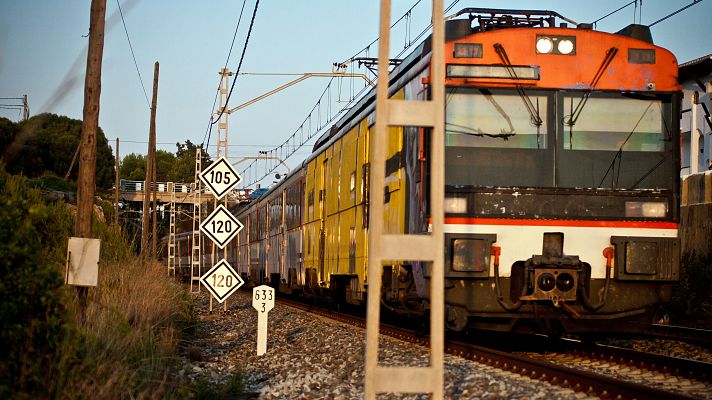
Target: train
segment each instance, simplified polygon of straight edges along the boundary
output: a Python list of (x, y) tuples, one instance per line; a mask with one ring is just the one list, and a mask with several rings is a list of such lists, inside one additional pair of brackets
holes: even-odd
[[(465, 8), (446, 21), (445, 66), (445, 244), (445, 314), (447, 330), (460, 331), (476, 329), (512, 332), (575, 333), (643, 330), (653, 321), (660, 306), (669, 300), (680, 270), (679, 199), (681, 89), (677, 79), (678, 65), (673, 53), (654, 44), (648, 26), (631, 25), (615, 33), (596, 31), (591, 24), (575, 23), (553, 11)], [(272, 285), (279, 293), (360, 306), (365, 304), (369, 278), (367, 269), (369, 218), (383, 218), (387, 233), (425, 234), (430, 229), (428, 176), (432, 165), (428, 157), (430, 128), (390, 126), (388, 135), (384, 213), (380, 216), (369, 215), (371, 137), (375, 120), (375, 90), (370, 91), (314, 143), (312, 154), (260, 197), (230, 209), (245, 227), (227, 247), (226, 259), (249, 283)], [(430, 265), (404, 260), (383, 265), (382, 307), (396, 315), (428, 317)], [(389, 72), (389, 95), (396, 99), (427, 100), (430, 92), (430, 39), (426, 39)]]

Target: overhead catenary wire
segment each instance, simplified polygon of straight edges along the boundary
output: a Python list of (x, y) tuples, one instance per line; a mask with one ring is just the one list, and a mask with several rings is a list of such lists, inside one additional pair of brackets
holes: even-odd
[[(229, 62), (235, 41), (241, 22), (244, 10), (247, 0), (243, 0), (243, 2), (233, 36), (229, 51), (224, 65), (224, 69), (226, 69)], [(212, 118), (214, 109), (217, 102), (218, 97), (220, 88), (220, 82), (219, 82), (215, 92), (214, 100), (209, 117), (205, 135), (204, 135), (202, 143), (205, 143), (211, 132), (212, 126)]]
[(138, 67), (135, 55), (127, 28), (124, 18), (120, 3), (120, 0), (116, 0), (120, 15), (129, 46), (133, 60), (138, 75), (139, 81), (148, 107), (150, 110), (151, 106), (147, 94), (143, 81), (141, 76), (139, 67)]
[(637, 0), (633, 0), (628, 3), (609, 13), (603, 16), (592, 22), (593, 25), (595, 26), (596, 23), (620, 11), (624, 9), (633, 4), (637, 4)]
[[(321, 121), (321, 106), (325, 96), (331, 97), (330, 89), (333, 82), (332, 78), (319, 98), (316, 103), (300, 126), (280, 145), (266, 151), (261, 151), (260, 154), (267, 156), (274, 155), (282, 161), (288, 159), (325, 129), (342, 114), (348, 110), (360, 96), (366, 92), (366, 88), (362, 88), (354, 97), (350, 99), (344, 107), (332, 116), (330, 102), (326, 107), (326, 121)], [(412, 12), (422, 0), (418, 0), (399, 18), (391, 24), (392, 28), (402, 21), (406, 23), (409, 31), (412, 18)], [(432, 23), (417, 36), (411, 39), (410, 33), (406, 31), (406, 42), (398, 57), (406, 51), (432, 28)], [(259, 182), (279, 167), (279, 163), (275, 162), (271, 167), (265, 167), (266, 172), (259, 178), (243, 180), (243, 187), (248, 187)], [(379, 37), (370, 42), (367, 46), (345, 61), (335, 65), (344, 65), (353, 61), (360, 54), (369, 52), (370, 47), (378, 41)], [(242, 170), (242, 175), (247, 175), (247, 171), (256, 166), (259, 160), (255, 159)], [(447, 14), (460, 0), (455, 0), (443, 11)], [(316, 129), (312, 129), (312, 118), (316, 111)], [(307, 132), (306, 138), (303, 137), (305, 128)], [(299, 134), (299, 140), (296, 139)]]
[[(245, 41), (240, 59), (236, 71), (238, 75), (241, 69), (249, 42), (254, 25), (254, 23), (259, 4), (259, 0), (257, 0), (254, 8), (249, 28), (248, 29)], [(211, 126), (218, 122), (224, 113), (227, 108), (227, 105), (233, 92), (237, 79), (233, 79), (233, 81), (226, 100), (225, 105), (220, 111), (216, 118), (210, 123)], [(209, 145), (210, 135), (210, 130), (208, 136), (208, 141), (206, 147), (206, 152)]]
[(701, 2), (703, 0), (693, 0), (693, 2), (684, 7), (683, 7), (672, 13), (671, 13), (664, 17), (659, 19), (656, 21), (648, 25), (650, 28), (658, 23), (663, 21), (693, 6)]

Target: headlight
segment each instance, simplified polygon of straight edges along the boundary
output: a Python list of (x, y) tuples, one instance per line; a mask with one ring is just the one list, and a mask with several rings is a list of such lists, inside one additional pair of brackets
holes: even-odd
[(576, 36), (551, 36), (537, 35), (536, 40), (536, 52), (539, 54), (548, 54), (571, 55), (576, 53)]
[(662, 218), (665, 217), (667, 212), (667, 204), (664, 202), (625, 202), (625, 213), (626, 217)]
[(546, 54), (551, 52), (553, 48), (553, 44), (552, 40), (547, 37), (542, 37), (537, 39), (536, 44), (536, 48), (538, 53), (542, 53)]
[(444, 203), (444, 207), (446, 215), (448, 213), (463, 214), (467, 212), (467, 198), (461, 197), (446, 197)]
[(564, 39), (558, 42), (557, 48), (560, 54), (569, 54), (573, 51), (574, 47), (572, 40)]

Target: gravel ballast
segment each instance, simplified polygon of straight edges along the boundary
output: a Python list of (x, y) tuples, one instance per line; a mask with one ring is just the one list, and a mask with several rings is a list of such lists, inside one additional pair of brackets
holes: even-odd
[[(195, 296), (196, 312), (200, 321), (195, 341), (187, 348), (180, 374), (190, 380), (207, 379), (212, 382), (225, 382), (235, 373), (241, 373), (245, 383), (245, 392), (266, 399), (363, 399), (365, 330), (320, 317), (277, 303), (269, 315), (267, 354), (256, 356), (256, 338), (257, 312), (252, 308), (250, 292), (238, 291), (228, 299), (228, 311), (224, 313), (222, 305), (215, 302), (212, 315), (208, 310), (208, 293), (203, 291)], [(445, 355), (445, 397), (449, 399), (576, 399), (587, 398), (584, 394), (561, 388), (489, 366), (453, 356)], [(392, 338), (380, 336), (379, 364), (383, 366), (426, 366), (428, 361), (428, 349)], [(378, 396), (385, 399), (430, 398), (428, 394), (384, 394)]]

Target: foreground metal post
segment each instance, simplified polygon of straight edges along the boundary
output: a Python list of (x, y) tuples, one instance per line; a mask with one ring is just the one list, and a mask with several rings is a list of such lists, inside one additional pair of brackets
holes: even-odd
[[(433, 27), (430, 89), (431, 101), (413, 101), (393, 100), (388, 98), (388, 71), (390, 32), (390, 0), (382, 0), (380, 15), (380, 35), (375, 133), (372, 138), (372, 163), (369, 222), (368, 261), (368, 301), (365, 388), (365, 398), (374, 400), (379, 392), (432, 393), (432, 399), (443, 399), (444, 298), (444, 237), (443, 233), (444, 171), (444, 25), (442, 0), (432, 0)], [(430, 366), (422, 368), (408, 367), (387, 368), (378, 366), (378, 344), (383, 263), (387, 260), (418, 260), (431, 262), (430, 313)], [(427, 235), (396, 235), (384, 233), (383, 211), (386, 140), (389, 126), (417, 126), (432, 127), (431, 144), (431, 233)]]

